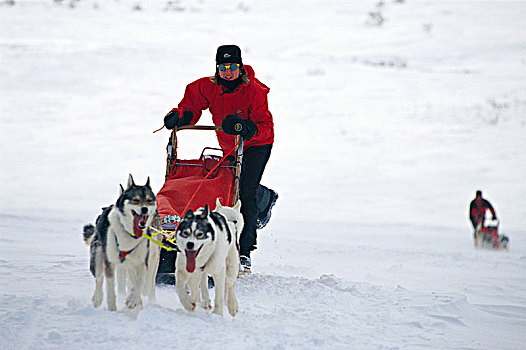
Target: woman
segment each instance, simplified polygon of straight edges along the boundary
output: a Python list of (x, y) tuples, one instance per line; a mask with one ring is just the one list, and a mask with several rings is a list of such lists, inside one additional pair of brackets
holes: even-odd
[(221, 148), (226, 152), (230, 151), (235, 145), (235, 135), (240, 135), (244, 140), (244, 150), (240, 184), (240, 197), (242, 205), (241, 211), (245, 222), (244, 228), (240, 236), (240, 259), (242, 272), (251, 272), (250, 252), (256, 248), (257, 240), (256, 230), (258, 217), (257, 198), (257, 191), (266, 165), (270, 156), (274, 138), (274, 128), (272, 116), (268, 108), (267, 95), (270, 89), (255, 78), (253, 69), (249, 66), (242, 63), (240, 47), (233, 45), (224, 45), (217, 48), (216, 61), (216, 71), (214, 77), (204, 77), (188, 85), (183, 98), (179, 105), (167, 114), (164, 119), (165, 126), (172, 130), (175, 126), (192, 125), (197, 123), (203, 110), (207, 109), (211, 112), (213, 123), (218, 126), (222, 126), (223, 130), (216, 133)]

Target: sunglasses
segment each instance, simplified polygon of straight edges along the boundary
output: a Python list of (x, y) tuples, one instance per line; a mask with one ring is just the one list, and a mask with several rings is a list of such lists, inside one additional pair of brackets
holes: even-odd
[(228, 69), (230, 69), (231, 72), (236, 71), (240, 66), (240, 64), (234, 63), (227, 65), (221, 64), (216, 66), (219, 70), (220, 71), (225, 71)]

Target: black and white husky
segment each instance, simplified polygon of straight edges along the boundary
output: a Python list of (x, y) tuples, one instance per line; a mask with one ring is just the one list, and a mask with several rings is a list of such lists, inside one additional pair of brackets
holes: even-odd
[[(142, 306), (141, 294), (147, 295), (150, 302), (155, 301), (155, 278), (159, 257), (159, 247), (153, 244), (144, 236), (150, 226), (159, 229), (160, 223), (156, 202), (156, 198), (150, 186), (149, 178), (144, 186), (137, 186), (134, 182), (133, 178), (130, 174), (126, 191), (121, 187), (121, 194), (114, 205), (104, 209), (103, 213), (97, 218), (96, 227), (87, 224), (84, 228), (84, 239), (90, 246), (90, 270), (95, 278), (96, 284), (92, 300), (95, 307), (99, 307), (103, 300), (103, 292), (102, 288), (104, 277), (106, 277), (107, 306), (110, 311), (116, 311), (115, 279), (116, 269), (121, 276), (120, 283), (126, 283), (127, 278), (129, 282), (129, 293), (126, 299), (126, 305), (130, 310)], [(120, 291), (126, 287), (119, 286)], [(156, 236), (157, 241), (161, 238)]]
[(218, 197), (216, 200), (216, 207), (214, 211), (224, 216), (228, 223), (229, 223), (229, 227), (234, 234), (236, 238), (236, 244), (239, 244), (239, 237), (243, 229), (244, 225), (244, 220), (242, 215), (240, 211), (241, 206), (241, 202), (239, 199), (233, 207), (223, 206)]
[(211, 212), (206, 204), (204, 208), (199, 209), (194, 213), (191, 209), (187, 212), (176, 230), (176, 241), (181, 252), (176, 261), (176, 291), (184, 308), (189, 311), (193, 311), (202, 297), (201, 306), (206, 309), (212, 307), (208, 292), (207, 283), (208, 274), (214, 278), (215, 286), (214, 313), (222, 316), (224, 303), (226, 301), (228, 311), (234, 317), (238, 311), (238, 303), (235, 292), (235, 283), (239, 269), (239, 254), (236, 233), (239, 227), (233, 221), (240, 222), (242, 227), (242, 218), (238, 207), (231, 213), (234, 220), (228, 220), (218, 212)]

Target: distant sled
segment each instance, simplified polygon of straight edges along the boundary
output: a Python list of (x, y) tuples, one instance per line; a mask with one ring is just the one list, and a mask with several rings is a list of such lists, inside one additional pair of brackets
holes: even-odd
[(500, 250), (508, 250), (509, 246), (509, 238), (504, 234), (499, 234), (499, 220), (493, 220), (486, 217), (483, 222), (478, 225), (475, 232), (474, 243), (476, 247), (481, 249)]

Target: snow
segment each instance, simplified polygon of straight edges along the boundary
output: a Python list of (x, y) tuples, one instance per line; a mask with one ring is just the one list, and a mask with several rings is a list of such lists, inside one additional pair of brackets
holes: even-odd
[[(526, 1), (279, 1), (91, 1), (14, 0), (14, 5), (0, 0), (0, 125), (1, 129), (0, 284), (0, 349), (228, 348), (239, 349), (521, 349), (526, 341), (526, 162)], [(172, 287), (157, 287), (158, 299), (135, 315), (125, 311), (121, 299), (116, 314), (90, 304), (95, 282), (89, 272), (89, 253), (81, 238), (82, 225), (93, 221), (102, 207), (115, 201), (121, 184), (131, 172), (139, 184), (149, 175), (154, 189), (159, 191), (164, 179), (166, 131), (151, 133), (162, 125), (162, 116), (180, 101), (187, 83), (212, 73), (216, 47), (235, 42), (260, 79), (272, 88), (268, 99), (276, 124), (276, 143), (262, 182), (280, 193), (270, 224), (259, 234), (259, 249), (253, 253), (253, 274), (238, 279), (239, 315), (220, 318), (201, 310), (191, 314), (183, 310)], [(509, 252), (475, 250), (467, 210), (477, 188), (495, 205), (503, 231), (511, 238)], [(183, 134), (181, 152), (194, 158), (203, 146), (215, 144), (214, 135), (195, 135)]]

